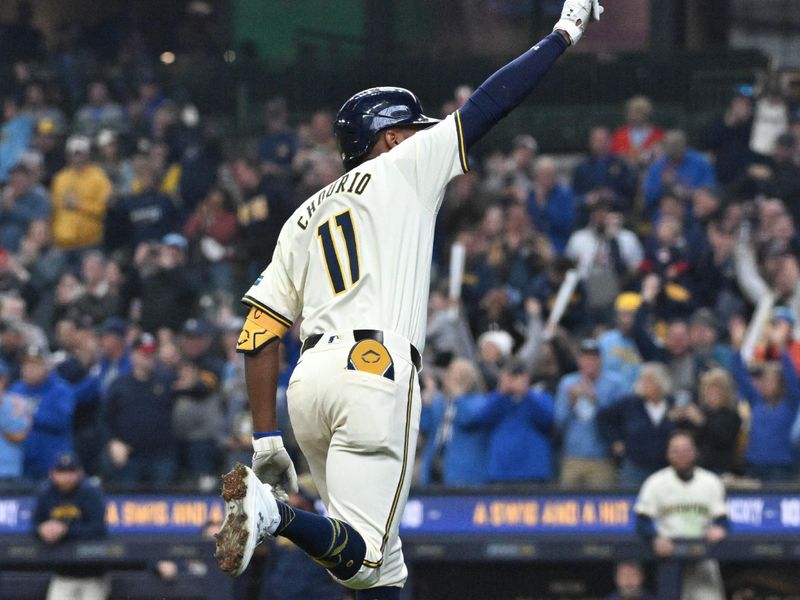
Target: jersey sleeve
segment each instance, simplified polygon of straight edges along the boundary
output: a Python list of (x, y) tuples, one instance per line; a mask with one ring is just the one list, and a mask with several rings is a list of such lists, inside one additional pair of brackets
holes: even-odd
[(725, 488), (723, 483), (717, 476), (712, 476), (713, 491), (710, 500), (710, 515), (711, 519), (716, 519), (727, 516), (728, 514)]
[(437, 124), (417, 133), (390, 151), (387, 156), (396, 166), (409, 183), (416, 189), (417, 195), (429, 210), (437, 211), (440, 205), (444, 188), (455, 176), (469, 171), (460, 114), (456, 111)]
[(291, 328), (302, 310), (299, 294), (291, 278), (292, 257), (289, 242), (284, 235), (288, 231), (285, 227), (278, 241), (271, 262), (244, 295), (241, 302), (251, 307), (243, 332), (236, 349), (246, 353), (255, 350), (265, 341), (276, 337), (279, 338)]
[(657, 483), (654, 476), (650, 476), (644, 483), (641, 488), (634, 507), (634, 513), (644, 515), (654, 519), (658, 517), (658, 498)]

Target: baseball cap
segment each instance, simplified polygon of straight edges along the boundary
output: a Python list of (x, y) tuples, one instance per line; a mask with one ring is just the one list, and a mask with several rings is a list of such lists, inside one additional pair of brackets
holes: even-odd
[(591, 338), (586, 338), (581, 341), (579, 348), (580, 352), (585, 353), (600, 354), (600, 348), (598, 343), (595, 339)]
[(96, 142), (98, 147), (102, 147), (107, 146), (116, 142), (117, 138), (117, 134), (113, 130), (109, 129), (103, 129), (97, 134)]
[(477, 345), (479, 348), (485, 343), (494, 344), (502, 356), (506, 357), (510, 356), (513, 348), (513, 338), (508, 332), (500, 330), (484, 332), (478, 339)]
[(58, 122), (51, 118), (46, 117), (41, 119), (37, 122), (36, 129), (37, 133), (41, 135), (58, 135), (62, 133), (62, 128)]
[(49, 350), (45, 346), (38, 344), (30, 344), (26, 349), (24, 355), (23, 360), (36, 360), (46, 362), (49, 356)]
[(133, 350), (146, 354), (151, 354), (157, 351), (158, 345), (154, 336), (148, 333), (141, 333), (136, 339), (133, 344)]
[(632, 292), (626, 292), (619, 294), (615, 302), (615, 310), (622, 312), (632, 312), (638, 310), (642, 302), (641, 297), (638, 293)]
[(64, 452), (58, 455), (53, 465), (52, 469), (56, 471), (75, 471), (81, 469), (81, 464), (77, 455), (73, 452)]
[(126, 335), (128, 327), (127, 321), (119, 317), (109, 317), (103, 324), (101, 328), (101, 334), (113, 334), (122, 337)]
[(77, 330), (95, 330), (95, 324), (91, 316), (87, 314), (83, 314), (78, 316), (74, 319), (74, 324)]
[(43, 156), (40, 152), (33, 150), (27, 150), (19, 156), (19, 163), (30, 170), (41, 168), (45, 162)]
[(504, 368), (504, 370), (513, 375), (520, 375), (529, 373), (529, 368), (527, 364), (520, 360), (515, 359), (508, 362), (508, 363)]
[(188, 243), (186, 239), (181, 235), (177, 233), (169, 233), (162, 238), (162, 243), (167, 246), (171, 246), (181, 248), (179, 249), (186, 250), (188, 247)]
[(532, 135), (528, 134), (521, 134), (516, 136), (513, 140), (512, 144), (514, 149), (525, 148), (529, 150), (534, 153), (538, 151), (538, 142)]
[(88, 153), (91, 148), (91, 140), (86, 135), (73, 135), (67, 139), (65, 147), (67, 153), (70, 154), (79, 152)]
[(202, 336), (210, 335), (212, 332), (210, 325), (203, 320), (191, 318), (185, 322), (182, 328), (182, 333), (187, 335)]
[(790, 325), (794, 325), (796, 322), (796, 317), (793, 311), (789, 307), (783, 306), (778, 306), (773, 309), (772, 318), (772, 322), (780, 320), (788, 322)]
[(705, 325), (713, 329), (717, 329), (718, 325), (717, 319), (713, 312), (708, 308), (703, 307), (696, 310), (692, 315), (690, 321), (690, 325)]

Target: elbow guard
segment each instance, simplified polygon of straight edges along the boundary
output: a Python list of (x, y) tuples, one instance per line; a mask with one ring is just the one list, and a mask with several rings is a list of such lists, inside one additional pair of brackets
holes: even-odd
[(243, 328), (238, 340), (236, 348), (237, 352), (248, 354), (254, 354), (270, 343), (281, 338), (288, 331), (288, 327), (265, 312), (255, 307), (252, 307), (246, 318)]

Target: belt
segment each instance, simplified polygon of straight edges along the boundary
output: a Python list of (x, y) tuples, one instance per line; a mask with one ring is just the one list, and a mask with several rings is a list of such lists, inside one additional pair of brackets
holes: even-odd
[[(363, 329), (353, 330), (353, 336), (356, 342), (368, 339), (374, 340), (382, 344), (384, 337), (383, 331), (379, 330)], [(303, 341), (301, 349), (301, 354), (310, 349), (315, 347), (323, 337), (324, 334), (320, 333), (311, 335)], [(410, 351), (410, 357), (412, 363), (418, 371), (421, 369), (421, 357), (419, 352), (413, 345), (409, 343)]]

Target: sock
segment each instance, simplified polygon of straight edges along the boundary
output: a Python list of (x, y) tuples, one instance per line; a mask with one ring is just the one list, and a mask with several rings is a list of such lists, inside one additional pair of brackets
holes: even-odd
[(294, 543), (340, 580), (347, 580), (354, 576), (361, 567), (366, 553), (366, 545), (360, 534), (345, 522), (294, 508), (285, 503), (277, 501), (281, 520), (274, 534), (285, 537)]
[(356, 592), (356, 600), (399, 600), (401, 587), (390, 587), (382, 587), (365, 590), (360, 590)]

